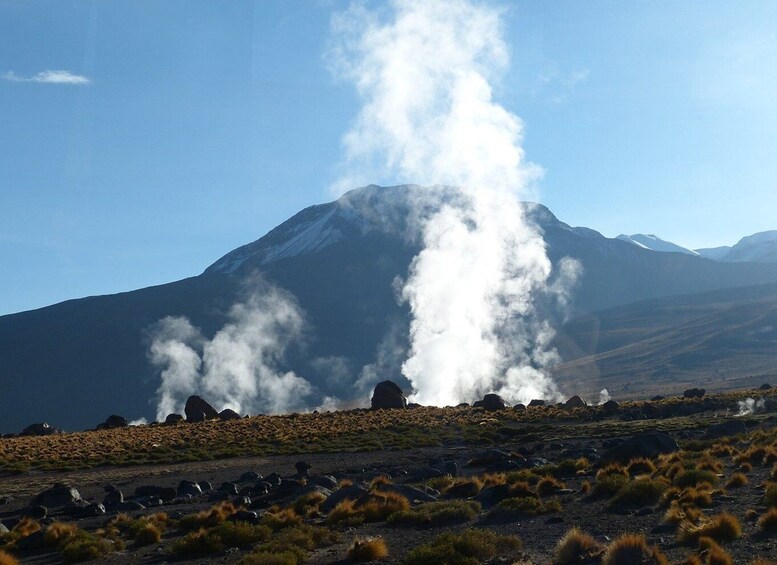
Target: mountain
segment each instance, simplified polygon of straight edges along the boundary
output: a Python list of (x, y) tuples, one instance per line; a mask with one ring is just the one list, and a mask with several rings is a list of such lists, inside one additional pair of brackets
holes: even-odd
[[(159, 374), (148, 362), (149, 327), (165, 316), (186, 316), (209, 337), (226, 323), (230, 306), (242, 298), (256, 273), (295, 296), (308, 322), (308, 339), (287, 354), (283, 368), (305, 376), (317, 389), (318, 399), (328, 394), (347, 399), (357, 393), (352, 385), (363, 367), (380, 359), (382, 377), (399, 379), (401, 355), (383, 355), (388, 336), (394, 336), (393, 347), (401, 351), (407, 340), (408, 312), (395, 298), (395, 279), (406, 276), (410, 262), (420, 249), (412, 229), (412, 214), (426, 214), (447, 197), (444, 193), (419, 207), (415, 204), (417, 189), (411, 186), (385, 187), (370, 186), (350, 192), (336, 201), (305, 209), (254, 242), (226, 254), (198, 276), (163, 285), (117, 294), (72, 300), (44, 308), (0, 317), (0, 432), (17, 432), (31, 422), (44, 421), (69, 429), (91, 428), (115, 412), (130, 418), (154, 418), (154, 394), (159, 384)], [(584, 268), (574, 292), (574, 314), (580, 315), (650, 299), (777, 282), (777, 263), (721, 263), (681, 253), (658, 253), (560, 221), (544, 205), (526, 204), (527, 212), (541, 228), (553, 263), (568, 255), (578, 259)]]
[(645, 249), (663, 252), (677, 252), (695, 256), (699, 256), (699, 253), (660, 238), (652, 234), (638, 234), (628, 235), (620, 234), (616, 239), (631, 243)]
[(638, 302), (586, 315), (565, 324), (556, 339), (556, 346), (566, 361), (553, 370), (562, 387), (593, 398), (604, 387), (616, 398), (646, 398), (658, 393), (677, 394), (692, 386), (721, 390), (760, 386), (764, 382), (777, 381), (777, 283), (729, 289), (691, 295), (668, 297)]
[(736, 244), (731, 247), (721, 247), (705, 249), (698, 249), (697, 251), (701, 256), (720, 261), (731, 262), (777, 262), (777, 230), (771, 230), (754, 234), (743, 238)]

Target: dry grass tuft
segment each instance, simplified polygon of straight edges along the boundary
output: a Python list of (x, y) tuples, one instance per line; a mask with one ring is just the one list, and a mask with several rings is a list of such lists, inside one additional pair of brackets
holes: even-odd
[(410, 509), (410, 502), (406, 497), (398, 493), (397, 492), (374, 492), (369, 494), (365, 502), (358, 505), (358, 510), (363, 514), (365, 522), (379, 522), (384, 521), (392, 514), (402, 511), (406, 511)]
[(184, 532), (196, 531), (203, 528), (213, 527), (227, 520), (227, 518), (237, 512), (237, 508), (230, 502), (224, 502), (214, 506), (210, 509), (198, 513), (185, 516), (180, 519), (178, 523), (178, 529)]
[(472, 564), (486, 562), (498, 557), (514, 556), (522, 547), (522, 543), (518, 538), (511, 536), (502, 536), (488, 530), (470, 529), (455, 533), (445, 533), (438, 536), (428, 543), (420, 546), (410, 551), (405, 560), (405, 565), (456, 564)]
[(663, 482), (646, 477), (632, 480), (623, 485), (616, 493), (611, 503), (615, 505), (632, 506), (643, 506), (652, 505), (658, 502), (667, 487)]
[(645, 458), (635, 458), (630, 461), (626, 467), (627, 472), (632, 476), (645, 475), (653, 475), (657, 470), (656, 466), (652, 460)]
[(758, 525), (760, 531), (765, 534), (772, 535), (777, 534), (777, 508), (772, 507), (766, 513), (759, 518)]
[(765, 487), (765, 492), (763, 502), (765, 506), (772, 507), (777, 507), (777, 483), (767, 483)]
[(0, 565), (18, 565), (19, 561), (10, 554), (0, 549)]
[(701, 537), (699, 540), (699, 550), (701, 555), (704, 555), (706, 565), (734, 565), (734, 561), (730, 554), (726, 551), (712, 539), (708, 537)]
[(608, 545), (603, 556), (602, 565), (668, 565), (668, 561), (656, 546), (649, 546), (644, 535), (630, 534), (625, 534), (612, 542)]
[(604, 551), (605, 546), (589, 535), (576, 527), (568, 531), (557, 543), (554, 553), (554, 565), (571, 565), (577, 563), (598, 559)]
[(737, 518), (731, 514), (725, 512), (714, 516), (697, 524), (692, 522), (682, 522), (678, 529), (678, 540), (685, 543), (695, 541), (702, 537), (708, 537), (718, 542), (722, 543), (734, 540), (741, 536), (741, 526)]
[(65, 542), (76, 535), (78, 534), (79, 528), (76, 524), (54, 521), (46, 530), (44, 540), (45, 544), (52, 547), (55, 547)]
[(386, 558), (389, 554), (387, 546), (385, 542), (382, 538), (373, 538), (366, 540), (355, 540), (348, 552), (347, 556), (349, 560), (356, 563), (363, 562), (368, 562)]
[(735, 472), (730, 478), (726, 484), (726, 488), (738, 488), (744, 486), (749, 482), (747, 477), (744, 473), (740, 472)]
[(538, 495), (542, 496), (554, 494), (561, 490), (565, 489), (567, 485), (551, 476), (545, 476), (539, 480), (536, 486), (536, 491)]

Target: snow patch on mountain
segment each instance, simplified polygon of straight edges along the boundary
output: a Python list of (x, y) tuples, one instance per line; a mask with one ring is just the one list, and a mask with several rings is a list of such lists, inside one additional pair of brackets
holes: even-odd
[(695, 251), (662, 239), (652, 234), (634, 234), (630, 235), (620, 234), (616, 239), (631, 243), (641, 248), (654, 251), (665, 252), (673, 252), (682, 253), (694, 256), (699, 256), (699, 253)]

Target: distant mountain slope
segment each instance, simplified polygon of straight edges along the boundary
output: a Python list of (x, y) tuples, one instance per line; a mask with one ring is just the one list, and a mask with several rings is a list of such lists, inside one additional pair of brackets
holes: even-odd
[(777, 262), (777, 230), (761, 232), (742, 238), (738, 243), (731, 247), (724, 246), (720, 247), (696, 250), (701, 256), (720, 261), (729, 262), (759, 262), (764, 263)]
[[(377, 349), (387, 335), (397, 335), (396, 346), (401, 348), (408, 326), (408, 311), (395, 300), (395, 279), (406, 276), (409, 263), (418, 251), (408, 214), (420, 212), (408, 203), (415, 193), (413, 187), (369, 187), (351, 192), (335, 202), (307, 208), (256, 241), (226, 254), (199, 276), (164, 285), (120, 294), (74, 300), (29, 312), (0, 317), (0, 432), (18, 431), (31, 422), (46, 421), (70, 429), (90, 428), (116, 412), (131, 418), (154, 416), (153, 397), (160, 379), (146, 359), (148, 326), (166, 315), (185, 315), (209, 337), (224, 324), (229, 306), (243, 295), (243, 282), (257, 273), (293, 294), (305, 312), (309, 327), (309, 339), (287, 355), (287, 366), (313, 383), (320, 394), (348, 398), (355, 393), (352, 384), (364, 365), (375, 362)], [(568, 256), (578, 258), (584, 269), (574, 293), (574, 309), (581, 314), (652, 298), (777, 282), (777, 264), (720, 263), (680, 253), (656, 253), (619, 240), (606, 238), (592, 229), (571, 227), (557, 219), (545, 206), (526, 205), (543, 232), (552, 261)], [(385, 378), (398, 378), (401, 355), (383, 368)]]
[(616, 398), (643, 397), (659, 393), (677, 393), (690, 386), (699, 386), (713, 390), (733, 389), (746, 385), (757, 386), (766, 380), (777, 380), (777, 284), (764, 285), (643, 301), (583, 316), (566, 324), (556, 340), (559, 350), (567, 361), (553, 371), (567, 389), (583, 391), (590, 395), (605, 387)]
[(695, 256), (699, 256), (699, 253), (660, 238), (652, 234), (636, 234), (628, 235), (620, 234), (616, 239), (628, 242), (648, 250), (664, 252), (677, 252)]

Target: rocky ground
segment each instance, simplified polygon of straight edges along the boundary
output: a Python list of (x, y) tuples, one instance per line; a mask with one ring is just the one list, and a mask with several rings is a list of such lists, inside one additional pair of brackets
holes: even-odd
[[(700, 549), (694, 533), (723, 513), (732, 514), (741, 528), (735, 535), (709, 530), (735, 563), (750, 563), (757, 557), (777, 559), (777, 527), (759, 524), (777, 502), (768, 496), (768, 486), (777, 480), (777, 416), (768, 402), (761, 402), (759, 413), (736, 416), (741, 399), (756, 394), (749, 391), (738, 397), (680, 399), (653, 409), (638, 406), (582, 407), (564, 417), (546, 407), (530, 407), (531, 417), (516, 417), (513, 409), (456, 408), (477, 415), (488, 434), (441, 434), (437, 446), (245, 457), (211, 461), (99, 467), (68, 471), (30, 470), (0, 477), (0, 533), (0, 548), (20, 562), (49, 563), (77, 560), (66, 550), (68, 535), (100, 545), (97, 559), (117, 563), (142, 562), (345, 563), (354, 541), (381, 537), (389, 551), (382, 563), (466, 563), (428, 553), (420, 562), (413, 550), (444, 533), (480, 528), (520, 539), (523, 548), (503, 548), (469, 562), (540, 563), (599, 563), (607, 559), (596, 546), (587, 557), (564, 561), (555, 554), (557, 543), (572, 527), (580, 527), (605, 548), (625, 532), (645, 534), (647, 547), (657, 546), (668, 561), (646, 556), (644, 563), (680, 563), (696, 554), (700, 563), (714, 563), (710, 549)], [(252, 525), (242, 542), (204, 543), (206, 534), (221, 523)], [(319, 527), (318, 539), (295, 551), (289, 551), (289, 532), (302, 532), (305, 525)], [(160, 540), (133, 538), (149, 516), (157, 516)], [(72, 534), (53, 536), (59, 522), (77, 525), (88, 537)], [(73, 442), (90, 441), (90, 434), (71, 434)], [(180, 543), (199, 536), (197, 546)], [(202, 518), (220, 504), (223, 510)], [(692, 539), (682, 539), (684, 529)]]

